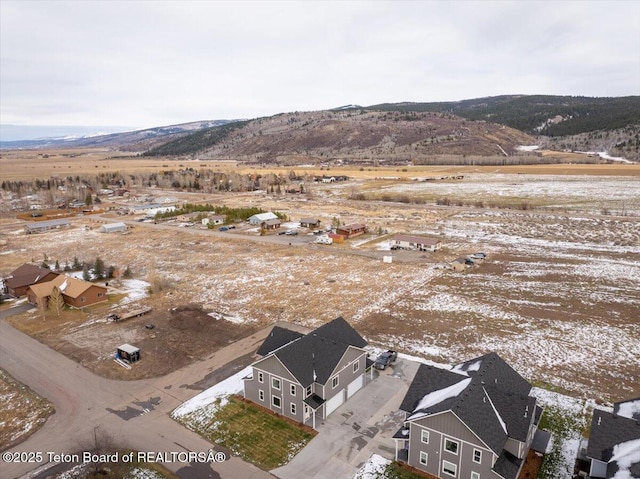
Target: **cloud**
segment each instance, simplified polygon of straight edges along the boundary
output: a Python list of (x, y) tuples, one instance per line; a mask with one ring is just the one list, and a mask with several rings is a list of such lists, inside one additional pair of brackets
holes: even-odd
[(3, 123), (44, 124), (136, 125), (143, 127), (205, 119), (258, 117), (284, 111), (322, 109), (350, 103), (368, 104), (399, 101), (442, 101), (511, 93), (616, 96), (640, 94), (640, 4), (633, 2), (140, 2), (27, 2), (3, 0), (0, 18), (0, 104)]

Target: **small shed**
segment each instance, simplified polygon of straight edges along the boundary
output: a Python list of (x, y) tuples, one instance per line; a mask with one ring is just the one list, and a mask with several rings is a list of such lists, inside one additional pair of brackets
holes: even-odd
[(140, 349), (136, 347), (129, 344), (123, 344), (117, 348), (117, 357), (124, 361), (128, 362), (128, 363), (132, 364), (140, 360)]
[(102, 233), (104, 233), (125, 232), (127, 229), (126, 223), (122, 222), (114, 222), (116, 223), (111, 223), (103, 224), (103, 225), (99, 227), (98, 231)]
[(304, 227), (315, 228), (319, 227), (321, 222), (320, 219), (314, 218), (301, 218), (300, 223), (301, 227)]

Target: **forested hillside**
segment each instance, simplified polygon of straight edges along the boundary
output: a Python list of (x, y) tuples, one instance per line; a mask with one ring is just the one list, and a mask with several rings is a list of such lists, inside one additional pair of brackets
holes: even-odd
[(454, 102), (380, 104), (367, 107), (372, 110), (414, 112), (428, 111), (433, 112), (448, 112), (472, 120), (485, 120), (503, 124), (530, 134), (539, 134), (549, 136), (573, 135), (598, 130), (609, 130), (623, 128), (629, 125), (640, 124), (640, 96), (608, 98), (532, 95), (511, 95), (467, 100)]

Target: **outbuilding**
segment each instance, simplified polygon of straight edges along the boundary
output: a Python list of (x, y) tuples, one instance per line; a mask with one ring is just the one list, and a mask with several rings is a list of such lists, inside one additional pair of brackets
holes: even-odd
[(265, 222), (271, 220), (278, 219), (278, 217), (275, 213), (271, 212), (267, 212), (265, 213), (255, 214), (248, 218), (249, 223), (252, 225), (260, 225)]
[(117, 357), (122, 360), (132, 364), (140, 360), (140, 349), (136, 347), (126, 343), (117, 348)]
[(395, 235), (392, 239), (392, 249), (408, 249), (422, 251), (429, 251), (434, 252), (441, 249), (441, 241), (437, 239), (410, 235)]
[(102, 233), (106, 233), (125, 232), (127, 229), (127, 225), (123, 222), (114, 222), (116, 223), (111, 223), (103, 224), (103, 225), (99, 227), (98, 231)]

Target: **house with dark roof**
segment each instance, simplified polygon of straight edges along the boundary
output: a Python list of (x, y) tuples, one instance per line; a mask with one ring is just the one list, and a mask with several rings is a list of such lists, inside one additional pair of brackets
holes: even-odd
[(640, 398), (614, 403), (613, 413), (600, 410), (595, 410), (593, 414), (587, 452), (587, 456), (591, 461), (589, 474), (591, 478), (623, 479), (634, 478), (640, 478)]
[(27, 289), (32, 285), (50, 281), (57, 277), (58, 273), (52, 271), (46, 268), (31, 264), (26, 263), (15, 270), (8, 276), (4, 279), (6, 291), (10, 296), (19, 297), (24, 295), (27, 293)]
[(520, 471), (531, 446), (542, 412), (534, 397), (530, 396), (531, 385), (496, 354), (491, 353), (460, 364), (449, 370), (421, 364), (400, 408), (406, 414), (404, 424), (394, 436), (396, 444), (396, 459), (433, 476), (442, 478), (481, 479), (516, 479)]
[(279, 414), (315, 428), (316, 420), (323, 420), (350, 398), (365, 385), (365, 377), (367, 366), (367, 353), (363, 348), (368, 344), (341, 316), (304, 335), (276, 326), (258, 350), (258, 354), (264, 357), (252, 364), (252, 374), (244, 380), (244, 397)]
[(365, 234), (368, 227), (364, 224), (357, 223), (346, 225), (336, 228), (336, 234), (343, 236), (346, 239), (364, 234)]

